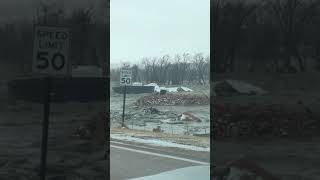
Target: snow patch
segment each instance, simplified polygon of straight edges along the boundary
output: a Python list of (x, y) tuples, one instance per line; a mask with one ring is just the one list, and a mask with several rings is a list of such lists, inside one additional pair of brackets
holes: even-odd
[(261, 88), (245, 82), (237, 80), (226, 80), (227, 82), (228, 83), (235, 89), (239, 92), (244, 94), (248, 94), (254, 92), (258, 94), (265, 94), (268, 92), (266, 91)]
[(159, 93), (162, 90), (166, 90), (168, 92), (179, 92), (179, 89), (181, 89), (186, 92), (190, 92), (193, 91), (193, 90), (187, 87), (182, 86), (180, 87), (160, 87), (158, 84), (154, 83), (150, 83), (143, 86), (153, 86), (155, 87), (154, 91)]
[(160, 87), (159, 90), (160, 93), (160, 90), (166, 90), (168, 92), (179, 92), (178, 89), (180, 88), (184, 91), (186, 92), (190, 92), (194, 90), (191, 89), (186, 87), (181, 86), (181, 87)]
[(128, 141), (135, 142), (152, 145), (154, 146), (171, 147), (179, 148), (184, 149), (196, 151), (199, 151), (210, 152), (210, 147), (201, 147), (189, 145), (180, 144), (168, 141), (161, 140), (157, 139), (143, 139), (134, 137), (124, 134), (111, 134), (111, 138), (113, 139), (122, 140)]
[(181, 86), (181, 88), (185, 91), (194, 91), (192, 89), (185, 87)]

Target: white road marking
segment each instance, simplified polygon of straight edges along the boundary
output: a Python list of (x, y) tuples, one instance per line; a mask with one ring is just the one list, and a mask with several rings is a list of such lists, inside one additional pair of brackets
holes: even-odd
[(202, 165), (209, 165), (209, 163), (199, 161), (195, 160), (188, 159), (174, 156), (157, 153), (154, 153), (146, 151), (133, 149), (119, 146), (114, 145), (110, 145), (110, 147), (116, 148), (129, 151), (134, 152), (150, 155), (154, 156), (163, 157), (171, 159), (173, 159), (187, 162), (194, 163)]
[(120, 144), (123, 145), (135, 147), (146, 149), (155, 150), (160, 150), (156, 148), (153, 148), (145, 146), (141, 146), (129, 144), (123, 143), (122, 142), (110, 141), (110, 143)]

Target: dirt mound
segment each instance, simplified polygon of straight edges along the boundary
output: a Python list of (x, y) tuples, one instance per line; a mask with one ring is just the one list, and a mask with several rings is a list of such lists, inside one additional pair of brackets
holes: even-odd
[(215, 138), (228, 137), (270, 137), (293, 136), (293, 137), (300, 136), (316, 135), (319, 134), (318, 129), (320, 128), (320, 124), (315, 114), (309, 109), (302, 106), (291, 108), (286, 107), (282, 105), (278, 105), (274, 104), (270, 105), (257, 104), (245, 105), (240, 105), (222, 104), (224, 105), (213, 104), (214, 111), (212, 116), (213, 120), (212, 124), (214, 131), (213, 133)]
[(256, 162), (249, 159), (239, 159), (234, 161), (228, 162), (224, 168), (216, 168), (215, 171), (216, 172), (215, 176), (219, 177), (219, 179), (236, 179), (243, 180), (241, 179), (259, 180), (263, 179), (268, 180), (266, 179), (273, 180), (281, 180), (270, 172), (258, 165)]
[(223, 80), (225, 81), (220, 81), (213, 84), (213, 88), (216, 95), (220, 96), (224, 96), (243, 95), (262, 95), (267, 94), (267, 91), (266, 91), (261, 88), (245, 82), (244, 81), (234, 80)]
[(146, 106), (165, 105), (207, 105), (210, 103), (210, 99), (208, 96), (202, 95), (181, 94), (165, 94), (163, 95), (155, 95), (145, 96), (139, 99), (135, 102), (135, 105), (140, 106)]

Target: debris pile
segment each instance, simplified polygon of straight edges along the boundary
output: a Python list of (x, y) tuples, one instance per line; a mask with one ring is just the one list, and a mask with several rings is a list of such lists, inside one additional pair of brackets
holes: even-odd
[(218, 179), (236, 179), (243, 180), (241, 179), (250, 180), (268, 180), (266, 179), (275, 180), (281, 180), (277, 176), (258, 165), (256, 162), (249, 159), (237, 159), (239, 160), (232, 161), (227, 163), (225, 167), (216, 168), (212, 171), (216, 172), (212, 175)]
[(74, 130), (76, 131), (73, 132), (73, 136), (78, 137), (81, 139), (92, 139), (94, 134), (96, 130), (96, 127), (95, 122), (91, 121), (92, 122), (88, 122), (81, 126), (80, 126)]
[(104, 138), (104, 134), (105, 128), (101, 128), (108, 126), (108, 122), (107, 121), (103, 122), (102, 120), (106, 120), (105, 115), (106, 117), (106, 114), (102, 112), (101, 112), (97, 114), (80, 126), (75, 129), (72, 135), (72, 136), (77, 137), (81, 139), (90, 139), (94, 138), (99, 139), (99, 138), (103, 139)]
[(185, 121), (189, 121), (202, 122), (200, 118), (199, 120), (199, 118), (194, 116), (191, 112), (186, 112), (182, 113), (182, 115), (180, 116), (180, 120)]
[(212, 115), (213, 121), (212, 125), (214, 130), (213, 134), (215, 138), (234, 137), (270, 137), (293, 136), (301, 136), (314, 135), (317, 133), (320, 126), (319, 122), (313, 113), (307, 108), (301, 107), (301, 111), (289, 110), (279, 105), (256, 105), (258, 104), (250, 105), (233, 105), (227, 104), (221, 105), (213, 104), (213, 111)]
[(135, 105), (142, 107), (142, 106), (146, 106), (165, 105), (207, 105), (210, 103), (210, 99), (208, 96), (202, 95), (181, 94), (171, 94), (167, 93), (169, 94), (159, 95), (153, 95), (145, 96), (139, 99), (135, 102)]
[(158, 127), (157, 125), (157, 128), (153, 128), (153, 132), (164, 132), (159, 125)]
[(223, 82), (216, 83), (214, 86), (214, 91), (216, 95), (223, 96), (227, 96), (238, 95), (238, 93), (231, 85), (226, 82), (228, 81), (221, 81)]
[(234, 80), (226, 80), (222, 81), (213, 83), (213, 86), (214, 94), (220, 96), (226, 96), (245, 95), (263, 95), (268, 93), (268, 92), (260, 88), (248, 83), (242, 81)]
[(158, 114), (161, 112), (157, 109), (152, 107), (147, 107), (149, 108), (144, 108), (143, 110), (144, 114)]

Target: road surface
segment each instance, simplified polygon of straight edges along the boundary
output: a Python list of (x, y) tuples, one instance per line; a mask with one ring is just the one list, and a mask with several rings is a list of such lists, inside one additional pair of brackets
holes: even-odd
[(173, 148), (158, 147), (121, 141), (117, 141), (111, 140), (110, 145), (111, 149), (110, 154), (110, 174), (111, 180), (120, 180), (145, 176), (157, 174), (163, 172), (185, 167), (203, 165), (208, 165), (210, 159), (209, 152), (198, 152)]

